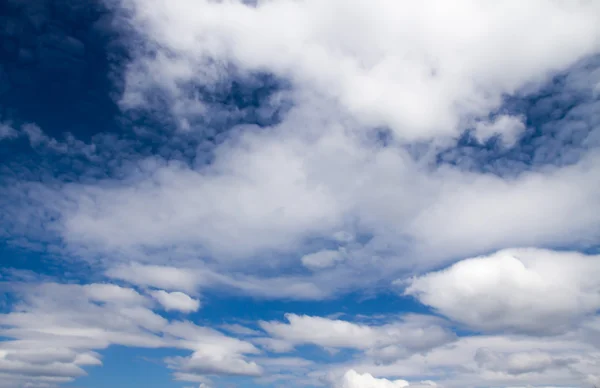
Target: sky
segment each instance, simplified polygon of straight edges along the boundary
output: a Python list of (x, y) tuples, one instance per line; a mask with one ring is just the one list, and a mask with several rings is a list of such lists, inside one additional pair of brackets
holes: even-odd
[(600, 0), (423, 0), (5, 0), (0, 3), (0, 388), (280, 388), (375, 388), (600, 387)]

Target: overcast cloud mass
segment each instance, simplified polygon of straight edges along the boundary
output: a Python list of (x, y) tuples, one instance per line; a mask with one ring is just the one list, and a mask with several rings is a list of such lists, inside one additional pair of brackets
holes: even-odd
[(594, 0), (414, 0), (4, 0), (0, 12), (0, 388), (113, 387), (292, 387), (357, 388), (600, 387), (600, 1)]

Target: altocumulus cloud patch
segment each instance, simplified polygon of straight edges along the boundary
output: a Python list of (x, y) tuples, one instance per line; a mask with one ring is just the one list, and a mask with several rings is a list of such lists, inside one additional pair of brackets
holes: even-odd
[(597, 252), (600, 223), (600, 61), (600, 1), (377, 1), (304, 0), (300, 1), (114, 0), (88, 2), (48, 0), (35, 2), (8, 1), (0, 7), (0, 234), (1, 238), (0, 387), (117, 386), (215, 387), (300, 386), (345, 388), (440, 387), (589, 387), (600, 384), (600, 259)]

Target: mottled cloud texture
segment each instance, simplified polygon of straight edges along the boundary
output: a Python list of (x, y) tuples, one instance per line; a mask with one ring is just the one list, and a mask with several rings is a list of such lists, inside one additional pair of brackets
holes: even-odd
[[(0, 320), (0, 387), (51, 387), (75, 380), (102, 363), (101, 351), (112, 345), (178, 351), (161, 361), (176, 380), (205, 388), (222, 386), (232, 377), (271, 387), (325, 386), (330, 388), (600, 386), (600, 240), (600, 1), (544, 0), (519, 1), (277, 0), (107, 0), (93, 23), (95, 33), (116, 35), (107, 47), (117, 53), (106, 68), (116, 118), (114, 126), (86, 136), (40, 125), (28, 117), (0, 117), (0, 146), (30, 152), (32, 157), (14, 157), (0, 172), (0, 235), (8, 246), (43, 257), (42, 264), (28, 272), (4, 267), (2, 286), (9, 298)], [(49, 51), (62, 53), (69, 75), (91, 58), (92, 44), (65, 29), (41, 27), (50, 11), (25, 5), (15, 6), (27, 21), (8, 37), (35, 30), (41, 64)], [(302, 301), (303, 311), (257, 312), (250, 321), (231, 315), (224, 323), (199, 319), (206, 303), (227, 303), (227, 298), (246, 298), (251, 309), (264, 303)], [(345, 309), (349, 299), (376, 299), (393, 297), (398, 305), (365, 315)], [(18, 68), (7, 66), (0, 74), (17, 81)], [(319, 307), (335, 303), (339, 314), (325, 315)]]

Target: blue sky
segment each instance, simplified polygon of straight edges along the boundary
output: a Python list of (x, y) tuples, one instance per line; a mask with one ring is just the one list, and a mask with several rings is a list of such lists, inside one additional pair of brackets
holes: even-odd
[(455, 388), (475, 387), (600, 387), (600, 112), (600, 2), (516, 1), (495, 2), (291, 0), (262, 1), (156, 0), (8, 0), (0, 5), (0, 388), (193, 387)]

